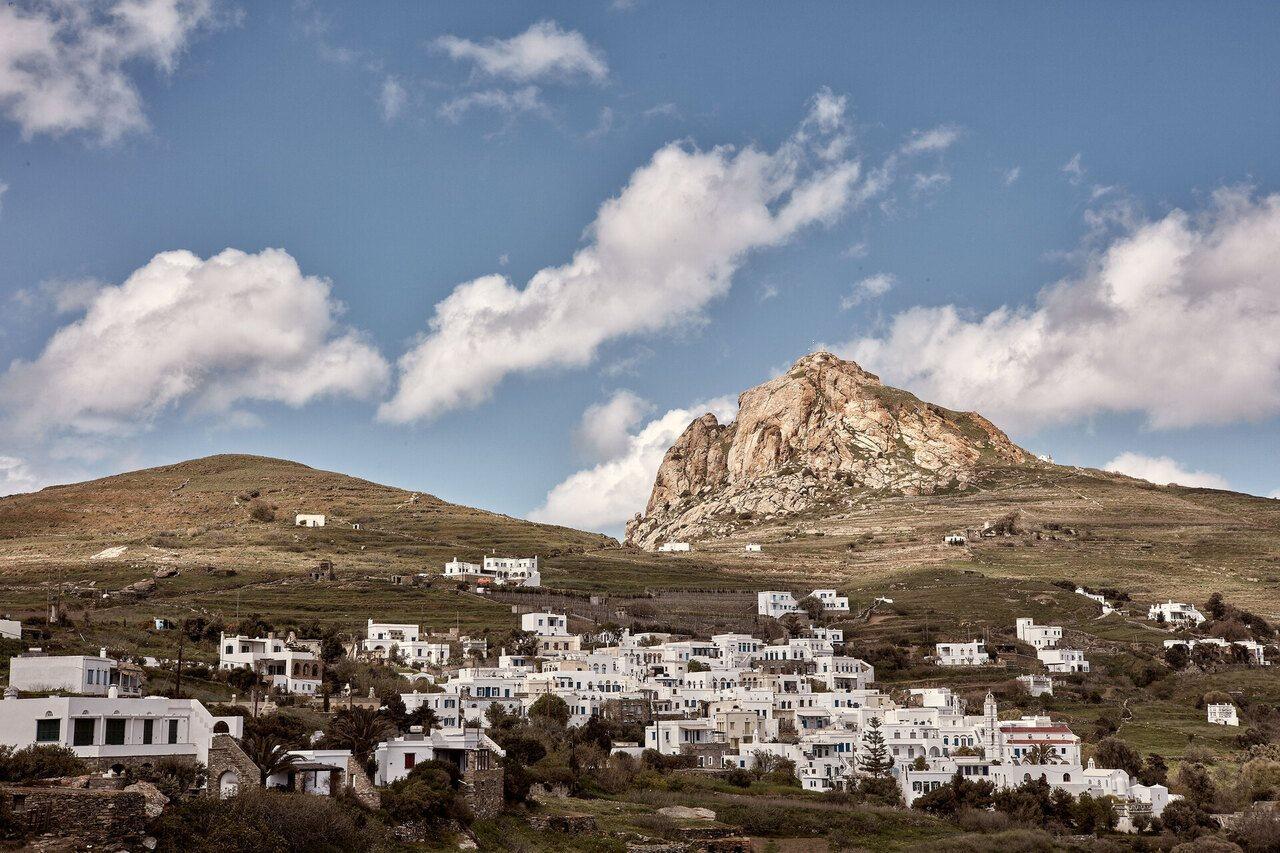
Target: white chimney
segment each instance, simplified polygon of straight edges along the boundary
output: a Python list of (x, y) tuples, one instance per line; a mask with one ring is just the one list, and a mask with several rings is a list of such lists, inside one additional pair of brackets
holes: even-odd
[(99, 656), (104, 658), (107, 657), (107, 648), (105, 647), (100, 647), (100, 654)]

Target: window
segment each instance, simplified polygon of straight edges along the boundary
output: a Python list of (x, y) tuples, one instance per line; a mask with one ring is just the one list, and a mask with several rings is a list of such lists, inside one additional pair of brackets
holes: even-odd
[(146, 719), (143, 723), (143, 744), (152, 744), (154, 737), (154, 720), (150, 719)]
[(404, 755), (404, 765), (405, 769), (411, 769), (415, 766), (416, 760), (416, 754), (412, 752), (406, 752)]
[(104, 742), (109, 745), (123, 745), (125, 741), (126, 720), (122, 718), (110, 718), (105, 720), (105, 729)]
[(74, 720), (73, 735), (73, 746), (87, 746), (94, 744), (95, 732), (95, 720), (88, 718), (79, 718)]
[(167, 742), (170, 744), (178, 744), (178, 733), (179, 721), (176, 719), (172, 719), (168, 721), (168, 737)]
[(36, 731), (36, 741), (40, 743), (59, 742), (61, 738), (60, 731), (60, 719), (41, 719), (37, 720)]

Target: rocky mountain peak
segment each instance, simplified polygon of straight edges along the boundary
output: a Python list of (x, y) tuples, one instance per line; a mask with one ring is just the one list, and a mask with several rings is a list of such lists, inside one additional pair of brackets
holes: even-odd
[(627, 541), (650, 548), (667, 539), (695, 538), (708, 532), (717, 519), (784, 515), (804, 511), (824, 502), (840, 501), (856, 490), (903, 494), (932, 493), (945, 488), (966, 489), (984, 466), (1031, 463), (1034, 459), (980, 414), (954, 411), (920, 400), (910, 393), (884, 385), (878, 376), (829, 352), (814, 352), (798, 360), (785, 374), (741, 393), (736, 421), (724, 426), (710, 413), (694, 420), (663, 457), (646, 510), (628, 525)]

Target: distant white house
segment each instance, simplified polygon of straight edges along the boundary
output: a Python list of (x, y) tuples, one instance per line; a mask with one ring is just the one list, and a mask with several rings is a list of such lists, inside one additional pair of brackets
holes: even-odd
[(1155, 621), (1161, 621), (1167, 624), (1176, 625), (1199, 625), (1206, 621), (1206, 617), (1192, 605), (1169, 600), (1165, 603), (1151, 605), (1149, 609), (1149, 619)]
[(948, 545), (957, 546), (962, 546), (967, 544), (967, 537), (962, 534), (953, 533), (944, 536), (944, 543)]
[(967, 643), (953, 642), (935, 644), (935, 651), (937, 666), (982, 666), (989, 663), (990, 659), (985, 648), (985, 642), (981, 640), (975, 640)]
[(1215, 703), (1207, 705), (1207, 722), (1211, 724), (1230, 726), (1240, 726), (1236, 707), (1230, 703)]
[(1185, 647), (1189, 652), (1197, 646), (1212, 646), (1225, 649), (1235, 646), (1244, 649), (1251, 664), (1259, 666), (1271, 666), (1265, 655), (1265, 647), (1253, 639), (1233, 641), (1213, 637), (1203, 638), (1179, 638), (1163, 641), (1164, 648), (1169, 649), (1179, 645)]
[(543, 657), (558, 657), (568, 652), (577, 652), (581, 650), (581, 636), (568, 633), (567, 615), (547, 612), (534, 612), (521, 615), (521, 630), (537, 635), (537, 655)]
[(21, 639), (22, 635), (22, 625), (20, 621), (9, 619), (0, 619), (0, 639)]
[(480, 730), (473, 728), (457, 728), (435, 729), (423, 734), (421, 727), (414, 726), (409, 734), (379, 743), (375, 750), (376, 772), (374, 781), (376, 785), (383, 786), (406, 777), (416, 764), (436, 760), (445, 761), (456, 766), (464, 773), (477, 770), (481, 771), (499, 767), (506, 752)]
[[(790, 591), (762, 591), (757, 593), (757, 615), (779, 618), (789, 613), (799, 612), (798, 601)], [(836, 589), (815, 589), (809, 596), (821, 601), (825, 610), (829, 612), (849, 612), (849, 599), (845, 596), (841, 596)]]
[(456, 557), (444, 566), (444, 577), (488, 579), (493, 584), (503, 586), (539, 587), (541, 582), (537, 556), (525, 558), (501, 557), (486, 555), (481, 564), (460, 561)]
[(295, 516), (295, 526), (310, 527), (324, 527), (326, 523), (326, 516), (323, 514), (306, 514), (300, 513)]
[(1111, 606), (1103, 595), (1095, 593), (1091, 593), (1080, 587), (1076, 587), (1075, 593), (1094, 601), (1102, 606), (1102, 615), (1105, 616), (1115, 611), (1115, 608)]
[(1055, 648), (1063, 636), (1061, 627), (1036, 625), (1032, 618), (1018, 618), (1015, 623), (1018, 640), (1031, 645), (1038, 650)]
[(25, 692), (62, 692), (90, 696), (141, 697), (142, 684), (141, 669), (132, 664), (124, 664), (108, 656), (105, 647), (98, 655), (68, 655), (50, 656), (36, 649), (10, 659), (10, 686)]
[(691, 549), (690, 543), (686, 542), (665, 542), (657, 548), (658, 552), (689, 552)]
[(744, 549), (746, 553), (760, 553), (762, 549), (761, 545), (757, 543), (747, 543)]
[(1024, 687), (1030, 696), (1035, 697), (1043, 695), (1053, 695), (1053, 681), (1052, 677), (1048, 676), (1032, 674), (1018, 676), (1016, 680)]
[(1050, 673), (1086, 673), (1090, 671), (1090, 664), (1086, 659), (1083, 651), (1074, 649), (1049, 648), (1037, 650), (1037, 657)]

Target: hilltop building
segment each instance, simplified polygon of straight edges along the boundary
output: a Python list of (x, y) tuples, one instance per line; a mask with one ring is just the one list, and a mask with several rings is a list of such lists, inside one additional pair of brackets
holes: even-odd
[(444, 565), (444, 576), (451, 578), (474, 578), (478, 580), (486, 579), (491, 583), (498, 586), (514, 586), (537, 587), (541, 585), (538, 557), (522, 558), (501, 557), (486, 555), (480, 565), (454, 559)]

